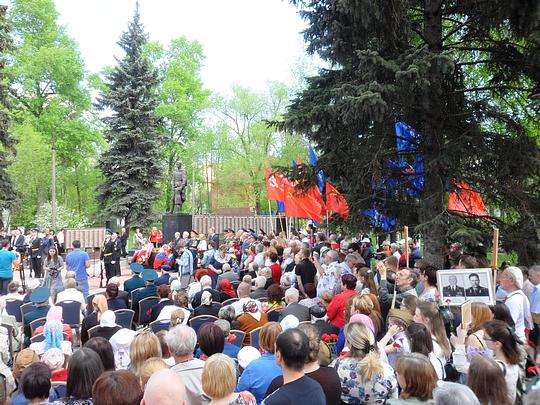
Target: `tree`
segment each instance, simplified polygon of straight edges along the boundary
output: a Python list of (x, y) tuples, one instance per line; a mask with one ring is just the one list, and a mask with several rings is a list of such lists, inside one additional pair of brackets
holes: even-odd
[[(56, 207), (56, 176), (51, 173), (56, 171), (58, 165), (64, 170), (77, 170), (80, 161), (91, 162), (91, 157), (96, 155), (101, 143), (101, 135), (92, 126), (87, 117), (91, 106), (89, 92), (86, 86), (86, 77), (83, 63), (76, 45), (66, 34), (64, 28), (57, 23), (58, 14), (51, 0), (14, 0), (9, 14), (13, 25), (12, 32), (16, 47), (10, 51), (9, 65), (7, 69), (11, 83), (10, 94), (14, 107), (14, 121), (13, 130), (16, 135), (23, 136), (30, 133), (36, 145), (28, 145), (25, 139), (19, 139), (18, 152), (35, 150), (41, 150), (43, 145), (48, 145), (49, 156), (57, 155), (59, 164), (38, 154), (18, 154), (26, 160), (36, 159), (47, 166), (37, 166), (32, 162), (36, 169), (31, 175), (38, 177), (37, 191), (32, 186), (30, 198), (28, 185), (29, 181), (27, 168), (16, 164), (15, 171), (22, 170), (13, 176), (20, 179), (16, 184), (19, 196), (18, 207), (15, 218), (27, 221), (43, 203), (46, 197)], [(60, 182), (66, 194), (69, 186), (62, 178)]]
[(0, 144), (2, 148), (0, 151), (0, 187), (2, 191), (0, 198), (0, 208), (7, 208), (13, 202), (15, 195), (14, 185), (7, 171), (8, 165), (8, 152), (14, 152), (14, 140), (10, 134), (10, 108), (8, 83), (5, 70), (5, 54), (12, 46), (12, 42), (9, 33), (9, 28), (6, 19), (6, 14), (7, 8), (4, 6), (0, 6), (0, 55), (0, 93)]
[(255, 207), (256, 212), (261, 213), (266, 187), (264, 170), (268, 167), (279, 164), (291, 164), (290, 156), (286, 152), (290, 153), (299, 152), (294, 155), (295, 160), (298, 155), (307, 156), (307, 145), (297, 139), (293, 148), (286, 150), (284, 146), (292, 146), (287, 135), (268, 124), (281, 118), (288, 101), (289, 90), (283, 83), (270, 82), (266, 93), (258, 93), (248, 88), (240, 86), (233, 86), (231, 96), (221, 100), (217, 113), (227, 131), (227, 142), (221, 142), (221, 146), (231, 157), (230, 161), (223, 160), (222, 166), (225, 170), (216, 173), (219, 182), (230, 186), (221, 187), (227, 194), (231, 193), (233, 188), (240, 192), (250, 204)]
[(105, 137), (109, 144), (109, 149), (101, 155), (99, 164), (105, 178), (104, 182), (98, 188), (98, 199), (106, 214), (124, 219), (126, 226), (136, 226), (145, 225), (152, 221), (152, 207), (161, 194), (158, 185), (162, 175), (162, 167), (159, 159), (162, 140), (160, 119), (156, 116), (157, 99), (155, 89), (158, 82), (158, 76), (147, 57), (143, 56), (143, 48), (147, 40), (140, 18), (137, 4), (133, 20), (128, 25), (128, 30), (122, 34), (118, 44), (125, 52), (125, 56), (107, 77), (108, 91), (101, 94), (99, 104), (103, 110), (112, 109), (112, 114), (104, 119), (107, 129)]
[[(308, 80), (308, 88), (298, 95), (286, 114), (281, 127), (303, 133), (316, 142), (322, 154), (319, 162), (326, 172), (346, 193), (354, 213), (375, 203), (425, 237), (425, 257), (436, 265), (442, 265), (442, 252), (452, 224), (462, 219), (446, 210), (446, 193), (454, 188), (452, 179), (464, 180), (490, 204), (512, 214), (511, 223), (495, 217), (488, 219), (501, 227), (503, 235), (508, 236), (517, 224), (527, 233), (520, 234), (520, 240), (529, 240), (536, 246), (534, 254), (522, 252), (520, 259), (524, 265), (540, 259), (540, 246), (536, 232), (540, 218), (540, 151), (538, 145), (538, 105), (531, 102), (539, 96), (540, 62), (539, 3), (504, 0), (459, 2), (448, 0), (408, 1), (386, 0), (377, 2), (293, 0), (309, 24), (304, 33), (309, 52), (317, 54), (331, 66)], [(396, 159), (394, 120), (404, 120), (419, 132), (417, 150), (424, 162), (424, 187), (420, 196), (411, 196), (403, 191), (373, 187), (388, 172), (387, 159)], [(393, 176), (400, 182), (408, 181), (410, 174), (394, 171)]]
[(202, 128), (201, 112), (207, 107), (210, 94), (209, 90), (204, 89), (200, 74), (204, 57), (201, 44), (196, 41), (190, 41), (183, 37), (172, 40), (169, 46), (165, 48), (158, 43), (151, 43), (146, 46), (146, 53), (159, 73), (159, 82), (157, 89), (158, 106), (156, 108), (156, 115), (162, 118), (164, 143), (162, 150), (162, 157), (166, 164), (166, 189), (165, 198), (167, 212), (171, 208), (172, 194), (171, 181), (177, 162), (187, 156), (186, 144), (197, 137)]

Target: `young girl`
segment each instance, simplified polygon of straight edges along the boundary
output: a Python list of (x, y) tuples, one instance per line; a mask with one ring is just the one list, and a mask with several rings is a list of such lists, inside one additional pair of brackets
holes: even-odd
[(48, 254), (43, 263), (44, 275), (43, 287), (51, 289), (51, 295), (53, 298), (53, 303), (56, 294), (63, 290), (62, 269), (63, 271), (64, 263), (62, 257), (58, 255), (56, 247), (50, 247), (48, 253)]

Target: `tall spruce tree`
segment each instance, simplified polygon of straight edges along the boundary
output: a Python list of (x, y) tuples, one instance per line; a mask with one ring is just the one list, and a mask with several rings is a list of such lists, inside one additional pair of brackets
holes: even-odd
[[(318, 163), (345, 192), (358, 221), (365, 221), (359, 212), (375, 203), (389, 214), (397, 217), (400, 224), (414, 227), (414, 233), (424, 235), (426, 259), (441, 266), (444, 243), (484, 225), (486, 240), (490, 238), (489, 225), (494, 223), (501, 228), (504, 246), (519, 253), (521, 262), (525, 264), (540, 260), (540, 247), (537, 230), (540, 223), (540, 164), (538, 104), (540, 89), (540, 3), (536, 0), (472, 0), (466, 1), (444, 0), (292, 0), (308, 24), (304, 34), (309, 52), (317, 54), (331, 66), (308, 80), (308, 87), (293, 101), (282, 125), (286, 129), (304, 133), (317, 144), (322, 155)], [(419, 132), (418, 151), (424, 159), (424, 186), (421, 195), (411, 197), (408, 193), (390, 188), (373, 187), (389, 172), (387, 159), (397, 160), (394, 120), (404, 120)], [(446, 200), (449, 191), (454, 189), (454, 179), (464, 181), (481, 194), (489, 205), (502, 211), (503, 215), (481, 221), (461, 217), (448, 211)], [(391, 174), (399, 183), (408, 182), (409, 174), (394, 170)]]
[(100, 167), (106, 179), (98, 188), (98, 198), (107, 215), (122, 218), (128, 226), (147, 225), (152, 219), (152, 206), (159, 197), (158, 183), (161, 177), (162, 167), (159, 161), (161, 142), (160, 121), (154, 112), (158, 103), (155, 91), (158, 80), (157, 72), (143, 54), (142, 49), (147, 40), (147, 36), (140, 21), (139, 9), (137, 4), (134, 18), (128, 25), (128, 30), (122, 34), (118, 44), (125, 51), (125, 55), (108, 77), (108, 90), (101, 95), (99, 102), (100, 108), (112, 110), (112, 115), (104, 119), (108, 128), (105, 137), (109, 144), (109, 150), (103, 153), (100, 159)]
[(8, 205), (14, 200), (15, 194), (14, 185), (7, 171), (8, 165), (8, 152), (14, 152), (14, 140), (10, 134), (10, 110), (8, 79), (5, 72), (5, 55), (7, 51), (11, 49), (13, 45), (9, 32), (9, 26), (6, 20), (7, 7), (0, 4), (0, 144), (2, 148), (0, 150), (0, 189), (3, 191), (0, 194), (0, 208), (8, 208)]

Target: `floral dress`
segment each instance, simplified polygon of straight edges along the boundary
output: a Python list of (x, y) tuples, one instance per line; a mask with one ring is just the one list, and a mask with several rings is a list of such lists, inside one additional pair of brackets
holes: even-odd
[(385, 404), (388, 399), (398, 397), (397, 380), (391, 366), (382, 361), (383, 372), (376, 375), (373, 379), (362, 381), (360, 373), (361, 359), (355, 358), (343, 357), (334, 361), (330, 366), (335, 368), (340, 378), (341, 384), (341, 401), (348, 404), (371, 404), (380, 405)]

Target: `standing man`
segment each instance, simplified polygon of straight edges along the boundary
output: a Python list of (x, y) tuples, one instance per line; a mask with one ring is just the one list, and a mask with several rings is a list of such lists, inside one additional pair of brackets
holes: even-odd
[(13, 279), (13, 263), (17, 264), (18, 260), (20, 260), (20, 254), (9, 250), (10, 246), (9, 240), (6, 239), (1, 242), (2, 249), (0, 251), (0, 295), (7, 295), (7, 289), (8, 285)]
[(534, 288), (529, 298), (530, 304), (530, 310), (532, 318), (534, 325), (534, 330), (530, 332), (529, 339), (533, 342), (538, 345), (540, 341), (540, 265), (534, 265), (529, 268), (529, 279), (534, 286)]
[(116, 233), (111, 233), (111, 231), (106, 231), (106, 236), (103, 245), (100, 259), (103, 260), (105, 268), (106, 276), (106, 283), (108, 283), (109, 279), (115, 276), (120, 276), (120, 249)]
[(121, 249), (121, 257), (127, 257), (127, 244), (129, 237), (129, 231), (126, 230), (126, 228), (122, 228), (121, 234), (119, 240), (120, 245)]
[(209, 240), (214, 242), (216, 246), (219, 246), (219, 236), (220, 235), (216, 234), (215, 229), (214, 227), (210, 227), (208, 232), (209, 234)]
[(523, 284), (523, 276), (522, 271), (518, 267), (510, 266), (504, 270), (502, 274), (498, 277), (501, 287), (508, 293), (504, 302), (508, 308), (515, 325), (515, 332), (522, 342), (526, 342), (525, 333), (525, 328), (533, 329), (533, 327), (530, 306), (528, 299), (522, 290)]
[(42, 239), (39, 237), (37, 229), (33, 229), (31, 236), (31, 241), (29, 249), (29, 255), (31, 262), (31, 269), (34, 273), (34, 278), (41, 278), (42, 274)]
[(68, 271), (74, 271), (76, 275), (76, 280), (78, 285), (82, 292), (85, 299), (86, 300), (89, 294), (88, 274), (86, 269), (90, 267), (90, 258), (88, 253), (80, 250), (81, 246), (81, 242), (78, 240), (74, 240), (72, 243), (73, 251), (70, 252), (66, 257), (65, 263)]
[(301, 255), (301, 259), (295, 267), (296, 283), (300, 292), (303, 297), (305, 297), (305, 293), (304, 286), (309, 283), (315, 284), (315, 277), (317, 273), (317, 270), (314, 264), (309, 260), (310, 252), (309, 248), (303, 248), (297, 255)]

